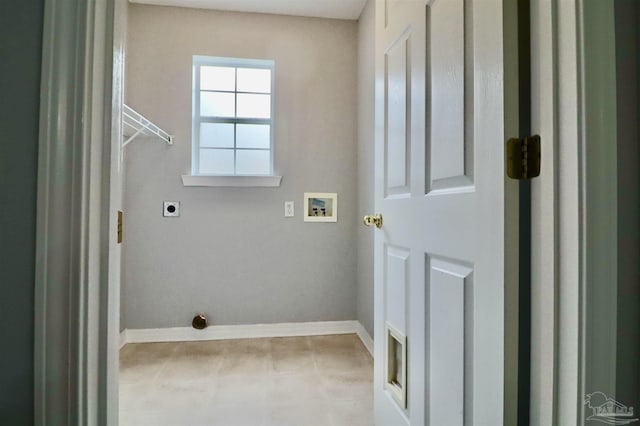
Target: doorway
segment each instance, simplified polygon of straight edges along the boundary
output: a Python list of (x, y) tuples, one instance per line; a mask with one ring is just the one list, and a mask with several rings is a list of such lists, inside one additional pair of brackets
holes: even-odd
[[(56, 6), (57, 20), (48, 16), (47, 23), (62, 21), (69, 25), (46, 26), (46, 34), (59, 36), (46, 38), (54, 44), (45, 54), (44, 76), (50, 84), (43, 89), (43, 99), (57, 99), (63, 102), (43, 102), (43, 117), (56, 117), (56, 121), (43, 119), (41, 158), (45, 164), (40, 177), (45, 199), (64, 200), (59, 209), (45, 209), (40, 213), (41, 223), (54, 228), (39, 227), (38, 234), (45, 237), (38, 244), (37, 312), (45, 315), (37, 324), (36, 357), (36, 388), (39, 392), (37, 413), (39, 420), (62, 418), (61, 422), (74, 421), (85, 424), (94, 424), (99, 417), (103, 423), (109, 409), (100, 405), (105, 400), (103, 387), (107, 380), (110, 360), (102, 359), (106, 347), (116, 343), (118, 330), (105, 337), (104, 322), (90, 315), (99, 312), (86, 307), (106, 306), (103, 284), (104, 273), (94, 249), (102, 250), (100, 235), (106, 235), (109, 220), (99, 214), (107, 204), (101, 197), (103, 177), (99, 164), (104, 164), (99, 156), (102, 140), (101, 118), (109, 114), (101, 114), (101, 93), (86, 77), (95, 75), (98, 82), (102, 61), (97, 66), (88, 58), (103, 57), (100, 45), (90, 37), (105, 28), (94, 29), (89, 22), (74, 22), (79, 13), (98, 18), (95, 22), (107, 22), (107, 10), (95, 10), (81, 2), (70, 1)], [(575, 416), (577, 402), (560, 400), (558, 406)], [(577, 303), (579, 291), (566, 293), (563, 286), (561, 302)], [(574, 183), (564, 195), (574, 196), (582, 179), (576, 175)], [(579, 217), (563, 216), (562, 228), (579, 222)], [(60, 134), (69, 135), (69, 147), (58, 143)], [(562, 10), (575, 18), (577, 8), (565, 6)], [(571, 266), (575, 256), (569, 252), (562, 260)], [(561, 389), (565, 393), (574, 393), (571, 398), (576, 399), (576, 386)], [(88, 98), (96, 100), (94, 108), (84, 103)], [(572, 310), (560, 309), (560, 315), (574, 314)], [(575, 241), (576, 253), (582, 253), (577, 237)], [(570, 51), (565, 57), (576, 59), (576, 52)], [(558, 349), (561, 358), (567, 353), (562, 346)], [(73, 97), (69, 97), (68, 87), (74, 87)], [(56, 265), (65, 265), (69, 270), (56, 269)], [(86, 120), (81, 124), (76, 118), (81, 116)], [(63, 386), (69, 392), (58, 392)], [(572, 329), (568, 329), (569, 337), (573, 337)], [(552, 338), (552, 354), (556, 348)], [(566, 347), (567, 339), (562, 339), (562, 345)], [(78, 288), (69, 284), (79, 282)], [(47, 157), (50, 152), (60, 154)], [(552, 299), (550, 306), (557, 306)], [(69, 296), (60, 298), (60, 293)], [(56, 65), (63, 65), (61, 71)], [(549, 395), (555, 395), (552, 388)]]
[[(124, 103), (163, 130), (172, 138), (146, 137), (123, 127), (126, 143), (121, 154), (123, 233), (120, 297), (121, 327), (120, 415), (122, 423), (173, 421), (193, 408), (196, 423), (207, 418), (229, 423), (258, 424), (262, 422), (340, 424), (346, 415), (372, 424), (372, 358), (358, 336), (368, 334), (357, 316), (357, 260), (356, 233), (361, 224), (357, 219), (358, 193), (356, 177), (359, 24), (355, 19), (326, 19), (123, 3), (127, 29), (115, 37), (123, 37)], [(220, 165), (210, 160), (209, 153), (235, 155), (230, 171), (247, 166), (240, 157), (267, 147), (241, 137), (247, 126), (271, 126), (273, 131), (273, 176), (219, 176), (211, 171)], [(229, 117), (207, 104), (209, 98), (231, 98), (239, 113), (242, 97), (270, 97), (273, 101), (272, 115)], [(243, 89), (242, 73), (270, 60), (271, 86)], [(332, 221), (306, 220), (305, 196), (321, 201), (330, 193)], [(191, 320), (200, 313), (208, 319), (208, 328), (194, 331)], [(230, 71), (229, 87), (210, 77)], [(282, 207), (292, 201), (291, 217)], [(210, 171), (206, 177), (196, 173), (197, 169)], [(199, 136), (197, 151), (191, 140)], [(135, 113), (125, 109), (125, 117)]]

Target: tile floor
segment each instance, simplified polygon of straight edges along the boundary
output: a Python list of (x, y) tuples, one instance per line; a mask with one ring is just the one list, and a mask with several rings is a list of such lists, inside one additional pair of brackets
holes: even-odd
[(120, 352), (120, 426), (369, 426), (373, 425), (373, 360), (356, 335), (346, 335), (169, 343), (127, 344)]

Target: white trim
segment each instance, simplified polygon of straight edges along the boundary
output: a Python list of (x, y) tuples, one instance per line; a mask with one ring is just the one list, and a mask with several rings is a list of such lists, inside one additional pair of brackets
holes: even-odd
[(107, 417), (107, 357), (110, 345), (108, 341), (108, 321), (102, 307), (107, 307), (109, 272), (107, 265), (109, 249), (109, 221), (108, 214), (110, 187), (110, 145), (113, 19), (113, 2), (98, 2), (86, 0), (46, 0), (44, 18), (39, 150), (35, 287), (34, 400), (34, 424), (39, 426), (53, 424), (116, 425), (116, 417)]
[(119, 349), (121, 349), (128, 343), (134, 343), (130, 341), (129, 334), (127, 329), (125, 329), (120, 332), (119, 337)]
[(374, 343), (372, 338), (367, 331), (363, 325), (358, 321), (357, 326), (356, 333), (362, 342), (365, 347), (373, 358), (374, 354)]
[(558, 180), (558, 152), (559, 148), (558, 103), (558, 12), (556, 6), (548, 2), (532, 2), (531, 7), (531, 63), (538, 65), (532, 68), (531, 83), (532, 105), (531, 118), (532, 134), (542, 135), (542, 167), (540, 177), (531, 181), (531, 195), (532, 211), (537, 213), (532, 215), (531, 232), (531, 320), (530, 421), (531, 426), (539, 426), (557, 424), (557, 373), (558, 305), (559, 245), (555, 234), (559, 219), (558, 201), (556, 195)]
[[(543, 219), (533, 223), (533, 270), (538, 272), (532, 277), (532, 374), (531, 425), (564, 424), (584, 424), (584, 395), (596, 390), (615, 395), (615, 314), (616, 292), (609, 284), (616, 282), (615, 240), (615, 152), (616, 128), (614, 34), (613, 3), (572, 0), (550, 5), (535, 5), (533, 42), (539, 57), (532, 58), (537, 70), (544, 70), (545, 75), (538, 75), (538, 87), (534, 86), (534, 131), (543, 135), (543, 176), (533, 183), (532, 209)], [(594, 242), (594, 231), (599, 233), (599, 242)]]
[(327, 322), (285, 323), (245, 325), (228, 325), (210, 326), (203, 330), (197, 330), (190, 327), (183, 327), (148, 329), (126, 329), (126, 343), (170, 342), (189, 341), (221, 340), (232, 339), (278, 337), (306, 336), (319, 335), (346, 334), (357, 333), (357, 321), (333, 321)]
[(182, 175), (182, 181), (184, 186), (199, 187), (279, 187), (283, 176), (272, 176), (230, 175)]
[[(581, 207), (583, 226), (582, 242), (583, 263), (581, 267), (584, 280), (582, 284), (581, 312), (583, 364), (581, 368), (582, 384), (578, 397), (582, 399), (587, 394), (597, 391), (610, 395), (616, 395), (617, 331), (618, 235), (617, 144), (616, 51), (614, 2), (592, 2), (583, 0), (581, 11), (580, 43), (581, 53), (581, 121), (583, 165), (581, 178), (584, 198)], [(582, 423), (585, 411), (581, 405)]]
[(355, 320), (337, 321), (292, 323), (261, 324), (243, 325), (228, 325), (210, 326), (203, 330), (197, 330), (190, 327), (183, 327), (148, 329), (124, 329), (120, 335), (120, 348), (129, 343), (177, 342), (238, 339), (251, 338), (263, 338), (350, 334), (356, 334), (360, 339), (367, 350), (372, 354), (373, 341), (361, 324)]
[(559, 266), (557, 288), (557, 317), (556, 328), (558, 336), (555, 340), (556, 354), (553, 372), (556, 376), (554, 383), (556, 394), (553, 400), (557, 424), (585, 424), (581, 419), (584, 412), (582, 386), (582, 331), (581, 319), (584, 275), (582, 271), (584, 262), (583, 243), (583, 178), (582, 174), (584, 138), (581, 115), (583, 94), (581, 87), (584, 74), (581, 55), (583, 41), (579, 34), (582, 7), (580, 0), (557, 3), (557, 62), (558, 88), (555, 94), (558, 100), (557, 184), (554, 196), (558, 204), (558, 225), (554, 235), (558, 250)]
[(350, 20), (358, 20), (367, 0), (337, 0), (329, 1), (307, 0), (184, 0), (129, 0), (134, 3), (153, 5), (230, 11), (235, 12), (242, 12), (311, 17)]

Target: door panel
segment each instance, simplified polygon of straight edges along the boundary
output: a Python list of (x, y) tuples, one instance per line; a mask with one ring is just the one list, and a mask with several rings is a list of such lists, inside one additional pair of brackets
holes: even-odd
[(473, 109), (473, 90), (474, 86), (473, 59), (472, 2), (468, 0), (443, 0), (434, 2), (427, 8), (427, 24), (429, 28), (427, 38), (428, 61), (427, 66), (430, 110), (427, 119), (430, 129), (427, 142), (429, 146), (427, 165), (428, 172), (427, 191), (471, 185), (473, 181), (474, 148), (473, 141), (474, 114)]
[[(505, 180), (503, 147), (506, 132), (517, 131), (515, 120), (517, 81), (504, 71), (503, 62), (512, 55), (503, 40), (510, 36), (502, 23), (506, 19), (502, 0), (483, 0), (481, 8), (473, 0), (379, 0), (376, 5), (376, 165), (375, 188), (376, 211), (383, 214), (383, 227), (375, 230), (375, 394), (376, 424), (380, 426), (417, 425), (501, 425), (512, 416), (517, 380), (510, 354), (517, 336), (505, 329), (505, 324), (517, 324), (517, 310), (510, 305), (517, 295), (517, 269), (508, 265), (517, 257), (517, 238), (512, 218), (517, 216), (517, 184)], [(390, 356), (385, 332), (391, 326), (406, 336), (407, 361), (406, 406), (389, 391), (385, 369)]]
[(430, 76), (431, 100), (430, 104), (431, 128), (429, 140), (431, 149), (428, 168), (431, 172), (431, 187), (435, 189), (460, 185), (460, 177), (465, 177), (465, 82), (465, 17), (463, 0), (442, 0), (434, 3), (429, 9), (430, 42), (428, 47), (429, 57), (428, 72)]
[(428, 263), (429, 286), (428, 297), (428, 334), (430, 335), (427, 373), (428, 381), (427, 392), (428, 404), (431, 408), (428, 413), (430, 425), (464, 425), (467, 388), (464, 381), (469, 379), (465, 366), (465, 361), (473, 358), (467, 351), (472, 347), (472, 271), (470, 267), (433, 257)]
[(387, 323), (402, 333), (406, 335), (406, 329), (408, 308), (406, 303), (410, 279), (409, 278), (409, 262), (410, 252), (403, 249), (392, 247), (387, 247), (386, 256), (385, 287), (385, 318)]
[(396, 194), (408, 192), (410, 171), (410, 140), (407, 133), (408, 127), (408, 120), (411, 106), (407, 104), (409, 86), (407, 77), (409, 72), (408, 66), (409, 54), (408, 56), (409, 34), (404, 34), (389, 50), (385, 56), (385, 90), (388, 95), (386, 99), (385, 151), (386, 161), (386, 194)]

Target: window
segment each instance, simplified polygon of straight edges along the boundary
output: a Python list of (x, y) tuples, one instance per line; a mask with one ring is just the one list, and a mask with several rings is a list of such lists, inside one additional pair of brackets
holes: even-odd
[(192, 175), (264, 175), (268, 176), (273, 174), (273, 105), (274, 61), (260, 60), (194, 56), (193, 61), (193, 98), (193, 138)]

